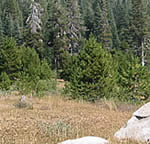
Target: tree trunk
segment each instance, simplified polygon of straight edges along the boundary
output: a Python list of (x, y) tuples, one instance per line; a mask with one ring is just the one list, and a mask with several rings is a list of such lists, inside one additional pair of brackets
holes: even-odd
[(144, 38), (142, 41), (141, 48), (142, 52), (141, 50), (141, 56), (142, 66), (145, 66), (145, 58), (144, 45)]

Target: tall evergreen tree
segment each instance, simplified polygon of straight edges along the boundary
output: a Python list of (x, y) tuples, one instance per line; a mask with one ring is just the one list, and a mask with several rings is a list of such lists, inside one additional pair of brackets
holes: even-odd
[(91, 7), (92, 1), (91, 0), (87, 1), (88, 0), (79, 0), (78, 4), (80, 5), (80, 9), (81, 15), (85, 16), (86, 12), (89, 7), (90, 5)]
[(108, 3), (109, 1), (102, 0), (100, 1), (101, 9), (103, 13), (101, 21), (102, 29), (103, 30), (101, 34), (102, 44), (105, 49), (110, 50), (111, 50), (112, 46), (112, 36), (111, 27), (109, 23), (109, 19), (107, 18), (109, 18)]
[(98, 42), (103, 43), (103, 37), (104, 39), (103, 34), (103, 23), (104, 25), (103, 20), (103, 13), (101, 9), (101, 7), (99, 1), (95, 0), (93, 4), (94, 9), (95, 7), (94, 14), (94, 34), (98, 41)]
[(29, 0), (17, 0), (18, 3), (21, 11), (22, 12), (23, 22), (24, 27), (26, 25), (26, 21), (29, 15), (31, 9), (30, 8), (31, 2), (33, 1)]
[(84, 35), (85, 30), (86, 30), (84, 26), (84, 22), (82, 18), (81, 17), (80, 8), (78, 2), (79, 1), (71, 0), (66, 0), (66, 8), (68, 13), (67, 14), (67, 26), (68, 28), (67, 35), (69, 39), (69, 44), (70, 42), (69, 46), (70, 52), (71, 54), (79, 52), (80, 43), (83, 35)]
[(11, 38), (6, 38), (1, 42), (0, 43), (0, 73), (4, 72), (9, 75), (10, 79), (13, 80), (19, 77), (19, 73), (21, 69), (22, 66), (21, 61), (21, 56), (20, 52), (19, 47), (18, 47), (16, 42), (15, 39)]
[(46, 26), (46, 31), (45, 35), (47, 47), (46, 51), (46, 55), (47, 59), (52, 59), (53, 63), (56, 69), (57, 68), (59, 67), (60, 58), (59, 60), (60, 54), (60, 49), (67, 50), (69, 49), (69, 45), (67, 35), (67, 18), (66, 11), (62, 6), (60, 2), (56, 0), (50, 0), (48, 4), (48, 9), (49, 17)]
[[(15, 37), (18, 39), (16, 40), (20, 39), (21, 31), (23, 28), (22, 12), (20, 10), (19, 5), (17, 1), (18, 0), (7, 0), (3, 2), (2, 11), (2, 18), (3, 28), (4, 34), (8, 36)], [(17, 30), (19, 32), (17, 36), (15, 32)], [(18, 25), (17, 29), (16, 30), (15, 26)]]
[(129, 33), (128, 35), (129, 21), (129, 10), (131, 6), (131, 5), (128, 1), (124, 0), (123, 1), (117, 0), (113, 9), (115, 16), (116, 23), (119, 37), (121, 41), (127, 41), (128, 39)]
[(2, 8), (0, 6), (0, 40), (2, 38), (3, 34), (3, 30), (2, 17)]
[[(82, 9), (81, 13), (82, 11), (82, 15), (84, 19), (86, 29), (85, 34), (86, 39), (88, 39), (90, 35), (90, 34), (94, 34), (94, 12), (92, 2), (91, 1), (87, 3), (87, 4), (86, 6), (83, 2), (83, 5), (85, 5)], [(83, 10), (84, 7), (84, 12)]]
[(0, 41), (2, 39), (3, 35), (3, 27), (1, 17), (0, 18)]
[(132, 0), (132, 7), (131, 24), (130, 31), (132, 34), (132, 46), (135, 52), (139, 57), (140, 55), (142, 65), (144, 66), (146, 61), (146, 50), (144, 46), (147, 38), (148, 40), (150, 35), (149, 31), (150, 27), (149, 22), (149, 16), (147, 14), (147, 0)]
[(108, 15), (109, 23), (111, 27), (112, 39), (112, 47), (115, 48), (119, 48), (120, 42), (120, 40), (118, 34), (116, 23), (114, 16), (113, 9), (114, 1), (112, 0), (108, 0)]
[(30, 8), (31, 12), (30, 12), (28, 17), (26, 21), (26, 26), (24, 34), (25, 44), (27, 46), (34, 48), (37, 52), (39, 54), (40, 58), (43, 58), (44, 49), (43, 46), (43, 42), (42, 27), (42, 23), (43, 25), (41, 18), (43, 10), (43, 9), (40, 4), (40, 3), (33, 1), (32, 2), (30, 6)]

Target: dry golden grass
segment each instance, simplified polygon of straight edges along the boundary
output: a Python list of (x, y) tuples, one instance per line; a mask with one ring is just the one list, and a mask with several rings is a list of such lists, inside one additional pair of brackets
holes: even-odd
[[(113, 140), (113, 135), (119, 128), (125, 124), (127, 120), (131, 117), (132, 113), (135, 108), (126, 108), (130, 105), (125, 105), (122, 107), (117, 106), (111, 101), (100, 102), (96, 104), (92, 104), (84, 102), (69, 101), (62, 97), (58, 95), (48, 96), (50, 97), (45, 97), (41, 99), (36, 98), (32, 98), (31, 100), (33, 104), (33, 110), (26, 108), (20, 109), (15, 107), (14, 104), (19, 100), (19, 96), (12, 95), (8, 97), (1, 97), (0, 100), (0, 144), (56, 144), (61, 141), (72, 138), (76, 138), (89, 135), (98, 136), (105, 138), (110, 140), (112, 144), (121, 144), (114, 139)], [(130, 144), (135, 142), (126, 142), (126, 144)]]
[[(67, 139), (77, 138), (85, 136), (97, 136), (105, 138), (109, 140), (113, 144), (118, 144), (123, 143), (118, 141), (113, 138), (114, 133), (127, 122), (127, 121), (131, 116), (133, 111), (135, 111), (137, 107), (132, 105), (123, 104), (119, 104), (112, 101), (106, 101), (108, 100), (103, 101), (93, 104), (85, 102), (79, 102), (68, 100), (59, 95), (51, 95), (47, 97), (41, 98), (41, 99), (33, 97), (29, 99), (33, 105), (33, 109), (27, 108), (29, 107), (20, 109), (15, 106), (18, 101), (20, 97), (18, 93), (16, 92), (10, 94), (0, 94), (0, 144), (56, 144)], [(64, 80), (57, 80), (57, 89), (60, 90), (64, 87)], [(138, 144), (135, 142), (127, 141), (123, 144)]]

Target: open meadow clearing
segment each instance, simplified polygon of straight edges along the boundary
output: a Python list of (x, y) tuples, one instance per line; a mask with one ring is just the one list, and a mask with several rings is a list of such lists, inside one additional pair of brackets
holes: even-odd
[[(19, 96), (13, 95), (2, 97), (0, 99), (0, 144), (56, 144), (67, 139), (76, 138), (86, 136), (98, 136), (110, 140), (113, 144), (117, 144), (121, 143), (113, 139), (113, 135), (118, 129), (124, 125), (131, 116), (133, 112), (137, 109), (137, 106), (130, 105), (124, 104), (116, 104), (110, 101), (100, 102), (93, 104), (85, 102), (78, 102), (70, 100), (66, 100), (66, 99), (58, 95), (54, 95), (42, 98), (32, 98), (31, 100), (33, 104), (33, 108), (18, 108), (15, 106), (19, 100)], [(131, 144), (131, 142), (127, 142)]]

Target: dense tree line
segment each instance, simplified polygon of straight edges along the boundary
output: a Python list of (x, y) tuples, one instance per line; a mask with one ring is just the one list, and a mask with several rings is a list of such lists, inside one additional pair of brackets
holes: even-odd
[[(121, 99), (123, 94), (126, 100), (130, 94), (130, 99), (138, 99), (142, 98), (147, 99), (150, 93), (149, 80), (150, 56), (150, 0), (0, 0), (0, 73), (1, 87), (8, 89), (11, 84), (18, 79), (32, 83), (26, 85), (33, 85), (29, 89), (36, 88), (37, 81), (52, 79), (52, 70), (56, 71), (58, 76), (68, 81), (66, 89), (71, 94), (73, 98), (81, 98), (90, 100), (94, 100), (106, 97), (117, 97)], [(37, 76), (36, 78), (32, 78), (32, 76)]]

